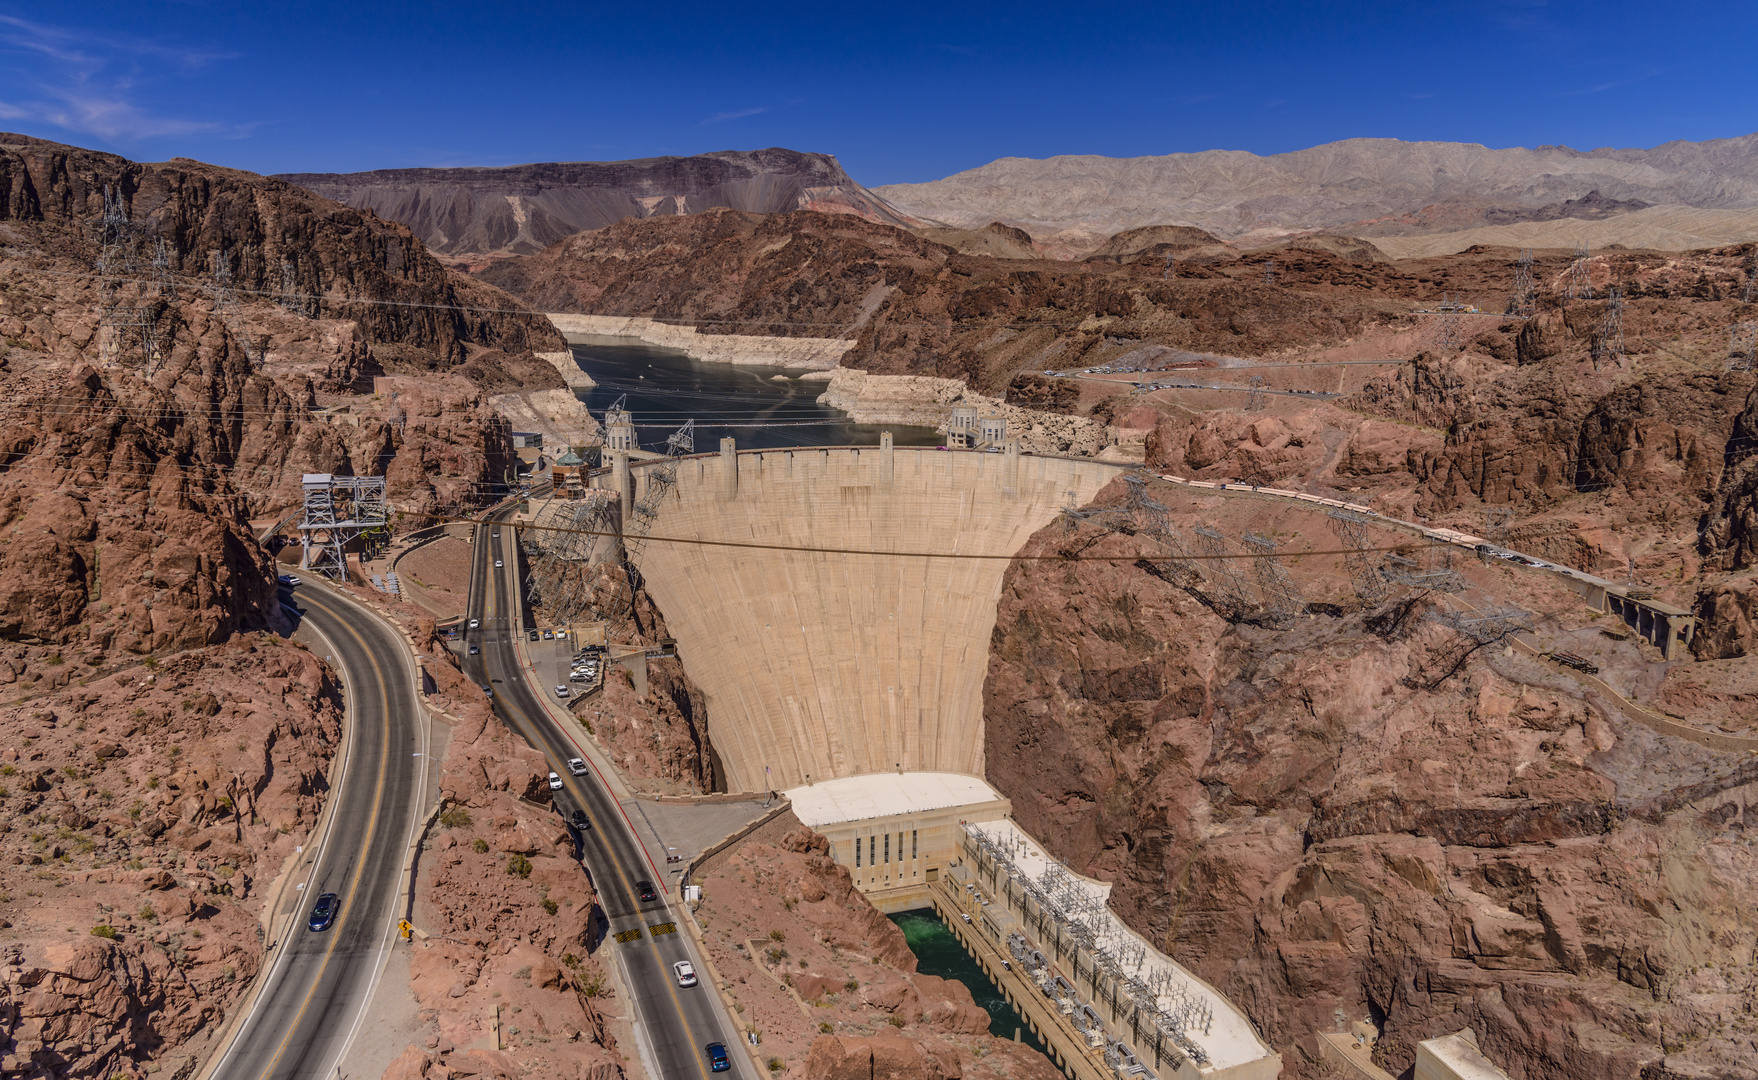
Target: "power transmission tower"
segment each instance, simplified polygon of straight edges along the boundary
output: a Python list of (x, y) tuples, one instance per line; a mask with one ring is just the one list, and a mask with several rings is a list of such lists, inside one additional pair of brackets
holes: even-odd
[(1165, 267), (1163, 273), (1163, 279), (1171, 280), (1177, 277), (1177, 263), (1176, 256), (1168, 254), (1165, 260)]
[(1376, 607), (1386, 599), (1390, 590), (1372, 550), (1374, 545), (1368, 530), (1368, 518), (1358, 513), (1346, 510), (1334, 509), (1327, 512), (1333, 532), (1351, 552), (1344, 557), (1354, 590), (1365, 606)]
[(1529, 317), (1536, 313), (1536, 286), (1533, 275), (1533, 254), (1531, 249), (1524, 249), (1516, 265), (1515, 276), (1506, 312), (1508, 316)]
[(1583, 241), (1576, 250), (1569, 271), (1566, 293), (1567, 299), (1591, 299), (1594, 295), (1591, 281), (1590, 252), (1587, 244)]
[(1271, 258), (1266, 260), (1263, 265), (1264, 273), (1264, 283), (1271, 286), (1275, 285), (1277, 280), (1277, 269), (1275, 260)]
[(100, 361), (106, 365), (117, 364), (128, 353), (138, 349), (146, 375), (151, 375), (160, 358), (156, 322), (157, 313), (153, 304), (134, 302), (143, 298), (133, 295), (138, 288), (142, 235), (138, 225), (130, 219), (121, 189), (106, 186), (103, 193), (103, 209), (96, 228), (100, 249), (96, 264), (103, 299), (98, 336)]
[(1267, 381), (1263, 376), (1254, 375), (1250, 378), (1246, 408), (1248, 412), (1262, 411), (1266, 406), (1266, 399), (1264, 391)]
[(171, 255), (168, 245), (162, 237), (156, 241), (151, 263), (151, 270), (154, 290), (159, 299), (176, 300), (176, 287), (171, 268)]
[(1730, 349), (1728, 361), (1728, 369), (1738, 371), (1758, 370), (1758, 322), (1743, 322), (1733, 326), (1730, 337)]
[(296, 263), (289, 259), (283, 259), (281, 266), (281, 285), (275, 301), (286, 310), (293, 314), (305, 317), (315, 317), (317, 307), (316, 298), (304, 293), (299, 289)]
[(1491, 507), (1484, 511), (1486, 538), (1499, 541), (1507, 540), (1513, 516), (1513, 510), (1509, 507)]
[(1744, 281), (1742, 289), (1742, 300), (1747, 303), (1751, 303), (1758, 299), (1758, 248), (1747, 253), (1744, 263)]
[(1462, 323), (1463, 303), (1455, 297), (1443, 293), (1442, 301), (1435, 306), (1435, 343), (1441, 348), (1455, 348), (1460, 346), (1463, 340)]
[(1613, 285), (1609, 292), (1609, 301), (1603, 316), (1600, 330), (1590, 346), (1595, 372), (1614, 357), (1621, 361), (1625, 353), (1625, 349), (1622, 324), (1623, 300), (1621, 289)]
[(1242, 535), (1243, 542), (1254, 555), (1254, 575), (1267, 612), (1279, 623), (1287, 623), (1304, 609), (1304, 600), (1298, 588), (1289, 576), (1277, 555), (1279, 542), (1259, 534), (1247, 532)]
[(676, 485), (678, 457), (694, 452), (694, 420), (690, 419), (682, 428), (667, 437), (666, 458), (642, 470), (647, 482), (642, 498), (631, 507), (631, 519), (625, 526), (625, 542), (632, 557), (640, 554), (666, 494)]
[(1198, 525), (1195, 529), (1197, 554), (1204, 557), (1201, 561), (1202, 570), (1215, 592), (1217, 602), (1225, 607), (1233, 617), (1238, 617), (1256, 607), (1250, 589), (1235, 563), (1223, 533), (1209, 525)]

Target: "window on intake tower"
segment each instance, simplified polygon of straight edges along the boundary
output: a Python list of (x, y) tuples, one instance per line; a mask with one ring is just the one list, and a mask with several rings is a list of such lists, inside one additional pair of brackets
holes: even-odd
[(854, 864), (856, 868), (862, 867), (862, 844), (860, 838), (857, 837), (854, 846), (855, 862)]
[(917, 831), (912, 829), (910, 834), (911, 840), (910, 847), (912, 860), (917, 858)]
[(897, 849), (900, 862), (904, 861), (904, 834), (901, 830), (898, 834), (898, 840)]
[(890, 860), (890, 836), (888, 832), (884, 837), (884, 861), (888, 864)]

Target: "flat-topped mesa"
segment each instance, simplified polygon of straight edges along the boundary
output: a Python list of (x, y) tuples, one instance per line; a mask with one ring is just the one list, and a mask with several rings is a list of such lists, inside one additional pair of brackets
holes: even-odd
[[(1094, 460), (890, 447), (887, 438), (880, 447), (751, 452), (685, 459), (636, 561), (649, 591), (665, 613), (688, 675), (707, 695), (719, 771), (728, 790), (757, 791), (858, 774), (902, 770), (983, 775), (982, 690), (1002, 581), (1009, 557), (1065, 506), (1085, 503), (1124, 467)], [(664, 542), (668, 539), (744, 542), (810, 550), (778, 550)], [(648, 465), (634, 463), (635, 485)]]

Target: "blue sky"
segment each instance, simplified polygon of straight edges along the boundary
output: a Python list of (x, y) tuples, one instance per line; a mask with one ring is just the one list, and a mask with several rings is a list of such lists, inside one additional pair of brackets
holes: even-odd
[(1758, 129), (1758, 11), (1752, 5), (1540, 2), (1433, 3), (691, 4), (209, 2), (198, 0), (18, 4), (0, 0), (0, 128), (155, 161), (181, 155), (266, 173), (627, 158), (773, 146), (834, 153), (858, 180), (870, 184), (933, 179), (1001, 157), (1083, 153), (1134, 156), (1220, 148), (1276, 153), (1358, 135), (1477, 142), (1492, 145), (1640, 146), (1741, 135)]

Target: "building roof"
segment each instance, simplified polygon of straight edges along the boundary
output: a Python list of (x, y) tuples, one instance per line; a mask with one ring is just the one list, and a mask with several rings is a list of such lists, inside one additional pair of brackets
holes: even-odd
[(583, 465), (583, 459), (571, 450), (565, 452), (554, 461), (555, 465), (566, 467), (577, 467)]
[(825, 781), (786, 790), (798, 820), (811, 827), (865, 819), (1001, 801), (1006, 798), (978, 777), (949, 773), (915, 772), (871, 774)]

